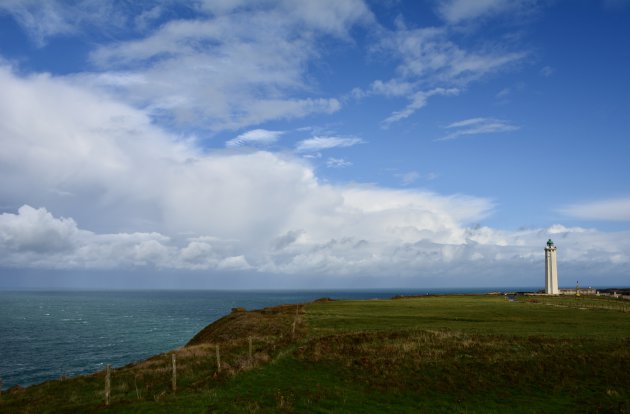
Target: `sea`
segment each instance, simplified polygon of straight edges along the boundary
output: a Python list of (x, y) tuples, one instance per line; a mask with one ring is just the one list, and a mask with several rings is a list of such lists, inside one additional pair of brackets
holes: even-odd
[(0, 378), (3, 390), (16, 385), (26, 386), (50, 380), (97, 372), (108, 364), (118, 367), (185, 345), (195, 334), (212, 322), (229, 313), (233, 307), (242, 307), (249, 310), (282, 304), (302, 303), (324, 297), (336, 299), (355, 299), (388, 298), (397, 295), (451, 294), (458, 293), (480, 293), (507, 289), (471, 288), (467, 289), (392, 289), (370, 290), (286, 290), (228, 291), (206, 290), (62, 291), (0, 291)]

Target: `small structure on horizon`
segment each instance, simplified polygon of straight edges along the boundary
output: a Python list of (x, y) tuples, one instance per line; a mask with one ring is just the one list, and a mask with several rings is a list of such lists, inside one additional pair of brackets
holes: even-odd
[(560, 292), (558, 286), (557, 264), (556, 247), (550, 238), (547, 242), (547, 247), (545, 247), (545, 264), (546, 268), (545, 281), (545, 294), (558, 295)]
[(587, 288), (580, 287), (576, 288), (560, 288), (558, 292), (562, 295), (573, 295), (577, 296), (588, 295), (599, 295), (599, 293), (596, 288), (589, 287)]

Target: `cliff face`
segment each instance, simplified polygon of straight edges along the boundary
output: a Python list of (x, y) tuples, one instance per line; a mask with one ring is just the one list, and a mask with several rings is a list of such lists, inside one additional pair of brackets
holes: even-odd
[(237, 308), (233, 309), (232, 313), (214, 322), (203, 329), (192, 338), (186, 345), (186, 347), (207, 343), (215, 343), (247, 338), (249, 336), (264, 337), (269, 336), (280, 337), (290, 335), (293, 331), (293, 325), (301, 316), (304, 312), (304, 305), (281, 305), (260, 310), (246, 311), (241, 308)]

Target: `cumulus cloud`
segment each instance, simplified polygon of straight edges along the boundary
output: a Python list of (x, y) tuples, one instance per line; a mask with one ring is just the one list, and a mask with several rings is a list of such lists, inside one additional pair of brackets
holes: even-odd
[[(304, 231), (311, 243), (323, 243), (339, 233), (348, 238), (387, 232), (394, 222), (409, 220), (412, 226), (427, 226), (456, 235), (458, 221), (481, 217), (490, 205), (483, 199), (461, 202), (456, 198), (420, 193), (402, 193), (379, 189), (333, 186), (320, 183), (311, 166), (299, 158), (262, 151), (243, 153), (199, 151), (193, 137), (173, 136), (154, 126), (145, 113), (89, 90), (72, 85), (66, 80), (43, 75), (20, 77), (4, 66), (0, 71), (0, 85), (6, 93), (0, 101), (0, 143), (5, 150), (0, 155), (0, 197), (5, 205), (13, 205), (18, 214), (13, 220), (42, 216), (51, 222), (50, 210), (69, 218), (55, 220), (58, 236), (17, 243), (15, 237), (4, 237), (5, 244), (24, 252), (48, 239), (74, 253), (59, 262), (65, 265), (108, 262), (198, 267), (217, 266), (226, 258), (243, 256), (251, 266), (266, 262), (263, 246), (289, 231)], [(360, 139), (327, 137), (301, 145), (308, 150), (354, 145)], [(395, 218), (405, 207), (411, 209), (404, 220)], [(22, 204), (47, 208), (36, 214)], [(454, 216), (446, 215), (440, 209), (451, 210)], [(460, 210), (470, 213), (460, 217)], [(83, 261), (74, 255), (85, 255)], [(397, 199), (402, 205), (392, 204)]]
[(438, 141), (452, 140), (464, 136), (515, 131), (519, 129), (519, 127), (507, 121), (491, 118), (478, 117), (455, 122), (446, 126), (446, 129), (453, 131), (442, 137), (435, 140)]
[[(423, 273), (461, 276), (461, 272), (479, 272), (495, 275), (507, 269), (533, 270), (541, 264), (543, 241), (552, 237), (560, 248), (561, 263), (569, 274), (579, 276), (578, 267), (595, 270), (605, 266), (609, 271), (630, 264), (628, 231), (609, 234), (577, 227), (572, 228), (556, 225), (542, 229), (531, 229), (508, 232), (485, 227), (462, 227), (455, 237), (448, 225), (438, 232), (429, 230), (430, 226), (418, 227), (419, 221), (407, 217), (416, 227), (391, 226), (393, 216), (410, 212), (404, 203), (379, 204), (372, 212), (380, 215), (365, 220), (383, 227), (372, 233), (348, 233), (349, 226), (339, 233), (319, 239), (307, 230), (291, 230), (273, 239), (256, 254), (242, 249), (243, 245), (237, 241), (210, 237), (189, 238), (178, 240), (156, 233), (132, 233), (98, 234), (80, 229), (73, 220), (53, 217), (46, 209), (22, 206), (17, 213), (0, 214), (0, 261), (3, 266), (67, 269), (93, 269), (150, 267), (168, 269), (272, 272), (277, 274), (368, 275), (397, 275), (408, 276)], [(371, 190), (361, 189), (359, 197), (366, 197)], [(597, 282), (590, 274), (590, 282)]]
[[(312, 165), (298, 156), (258, 150), (245, 153), (222, 150), (200, 150), (195, 137), (178, 136), (156, 127), (146, 113), (99, 93), (48, 75), (18, 76), (5, 66), (0, 69), (0, 155), (0, 199), (6, 213), (0, 214), (0, 267), (72, 269), (124, 269), (147, 268), (203, 270), (219, 272), (242, 271), (298, 275), (431, 275), (439, 277), (449, 274), (472, 277), (478, 272), (498, 274), (511, 268), (538, 269), (543, 241), (552, 236), (562, 250), (563, 257), (588, 269), (607, 269), (618, 272), (628, 266), (629, 234), (560, 227), (513, 232), (474, 226), (492, 213), (495, 204), (489, 199), (464, 195), (444, 195), (413, 189), (392, 189), (374, 185), (330, 184), (318, 178)], [(352, 141), (314, 141), (309, 145), (320, 149), (359, 143)]]
[(44, 208), (33, 208), (27, 204), (18, 209), (17, 214), (7, 213), (0, 214), (0, 260), (3, 266), (52, 268), (68, 269), (75, 268), (101, 268), (146, 265), (160, 266), (170, 261), (169, 248), (165, 245), (170, 239), (157, 233), (132, 233), (98, 234), (79, 228), (73, 219), (55, 217)]
[(71, 249), (79, 231), (74, 220), (62, 218), (56, 220), (46, 209), (36, 209), (25, 205), (19, 208), (17, 215), (6, 213), (0, 215), (0, 238), (5, 249), (16, 251), (28, 251), (41, 253), (56, 252)]
[[(162, 213), (153, 201), (161, 194), (157, 183), (164, 179), (167, 172), (176, 165), (196, 158), (200, 152), (183, 137), (176, 139), (154, 126), (147, 114), (101, 95), (45, 74), (17, 78), (8, 67), (0, 67), (0, 87), (4, 92), (0, 98), (0, 146), (4, 149), (0, 153), (0, 195), (4, 205), (18, 207), (24, 204), (46, 207), (82, 222), (89, 222), (92, 230), (130, 230), (151, 229), (162, 220)], [(82, 203), (88, 201), (91, 208), (83, 208)]]

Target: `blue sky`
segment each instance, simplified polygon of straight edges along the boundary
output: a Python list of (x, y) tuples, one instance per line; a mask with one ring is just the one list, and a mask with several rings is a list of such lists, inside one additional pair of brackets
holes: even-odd
[(259, 287), (542, 286), (544, 244), (549, 237), (558, 244), (560, 285), (627, 285), (630, 278), (630, 136), (630, 47), (630, 1), (449, 0), (369, 2), (357, 1), (149, 1), (129, 2), (15, 0), (0, 5), (0, 287)]

